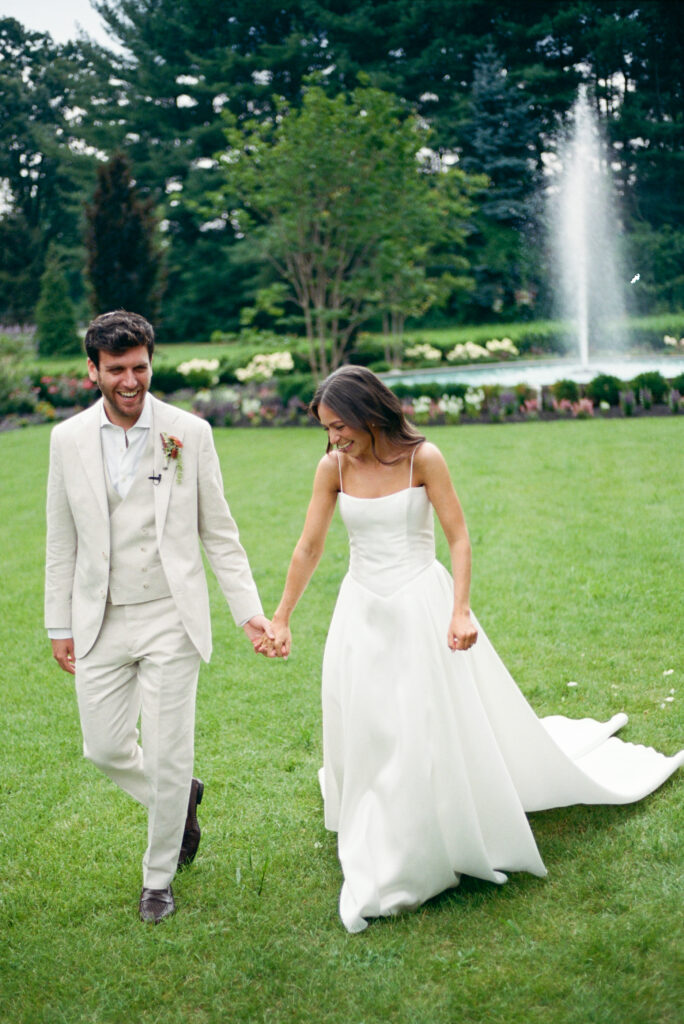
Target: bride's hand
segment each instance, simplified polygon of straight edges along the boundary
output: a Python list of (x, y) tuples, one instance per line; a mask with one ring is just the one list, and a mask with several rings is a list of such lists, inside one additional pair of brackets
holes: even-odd
[(449, 626), (447, 640), (449, 648), (453, 651), (463, 651), (467, 650), (474, 645), (477, 639), (477, 629), (472, 620), (469, 612), (458, 612), (453, 614)]
[(287, 658), (290, 653), (292, 640), (291, 631), (288, 624), (282, 622), (275, 616), (272, 622), (272, 627), (274, 634), (273, 646), (276, 657)]

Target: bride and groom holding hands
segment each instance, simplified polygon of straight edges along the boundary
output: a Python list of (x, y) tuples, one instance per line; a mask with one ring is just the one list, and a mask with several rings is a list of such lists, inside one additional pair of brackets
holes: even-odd
[[(342, 921), (351, 933), (365, 929), (368, 919), (415, 907), (458, 883), (461, 872), (502, 883), (507, 869), (546, 874), (524, 812), (572, 803), (621, 803), (642, 798), (684, 762), (684, 751), (672, 758), (613, 738), (627, 716), (617, 715), (607, 723), (536, 717), (469, 610), (470, 549), (465, 521), (442, 455), (407, 422), (395, 396), (368, 369), (344, 366), (319, 386), (310, 410), (328, 433), (328, 449), (315, 474), (312, 499), (272, 624), (264, 615), (247, 558), (225, 498), (219, 463), (208, 423), (150, 396), (154, 329), (138, 314), (116, 311), (95, 318), (85, 337), (89, 377), (101, 389), (101, 401), (52, 430), (48, 484), (45, 622), (57, 663), (74, 678), (86, 756), (148, 810), (148, 836), (139, 909), (141, 920), (157, 923), (175, 910), (171, 883), (177, 868), (193, 860), (201, 838), (197, 815), (204, 785), (193, 774), (194, 711), (199, 664), (211, 654), (209, 596), (201, 554), (202, 547), (234, 617), (258, 653), (286, 656), (290, 648), (289, 619), (319, 560), (336, 503), (350, 535), (350, 566), (339, 593), (323, 659), (323, 791), (326, 827), (336, 831), (344, 882), (339, 902)], [(435, 558), (433, 511), (447, 535), (452, 575)]]

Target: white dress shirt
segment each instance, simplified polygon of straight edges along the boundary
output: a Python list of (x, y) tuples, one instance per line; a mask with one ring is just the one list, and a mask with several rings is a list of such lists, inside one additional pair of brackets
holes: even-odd
[(121, 498), (125, 498), (132, 484), (148, 441), (152, 423), (151, 407), (147, 399), (142, 412), (134, 425), (127, 430), (111, 422), (106, 415), (104, 404), (101, 409), (101, 420), (100, 425), (103, 459), (110, 482)]

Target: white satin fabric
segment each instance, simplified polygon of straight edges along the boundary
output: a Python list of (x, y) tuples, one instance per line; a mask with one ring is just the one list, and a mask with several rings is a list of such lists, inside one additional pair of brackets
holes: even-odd
[(364, 930), (368, 919), (410, 909), (458, 883), (462, 873), (499, 883), (506, 881), (506, 871), (527, 871), (539, 876), (547, 874), (524, 812), (579, 803), (626, 803), (640, 799), (663, 782), (684, 760), (684, 751), (672, 757), (616, 739), (611, 735), (628, 720), (620, 713), (606, 723), (555, 716), (538, 719), (480, 628), (477, 644), (467, 652), (452, 653), (445, 643), (453, 600), (452, 578), (435, 558), (433, 511), (424, 488), (411, 487), (385, 497), (365, 500), (341, 493), (339, 507), (350, 537), (350, 567), (341, 587), (326, 644), (323, 669), (324, 766), (320, 774), (327, 828), (338, 832), (338, 850), (344, 878), (340, 899), (340, 917), (350, 933)]

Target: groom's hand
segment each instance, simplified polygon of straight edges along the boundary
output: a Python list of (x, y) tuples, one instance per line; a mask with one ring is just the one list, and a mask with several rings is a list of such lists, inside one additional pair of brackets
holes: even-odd
[(74, 642), (72, 637), (65, 639), (52, 639), (51, 641), (53, 656), (63, 670), (73, 675), (75, 674), (75, 665)]
[(276, 654), (273, 642), (275, 637), (271, 623), (264, 615), (258, 615), (251, 618), (248, 622), (244, 624), (243, 628), (254, 649), (255, 653), (261, 653), (268, 657), (275, 657)]

